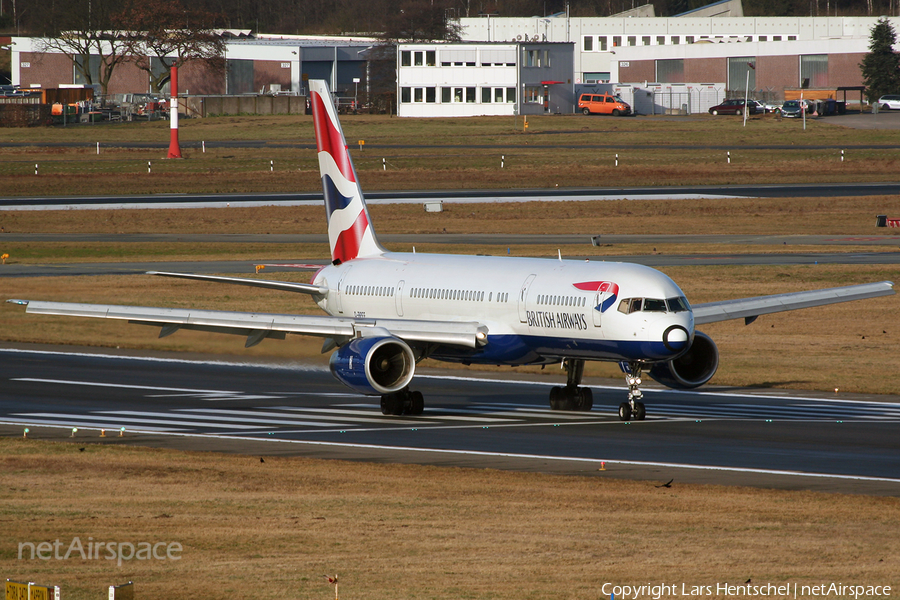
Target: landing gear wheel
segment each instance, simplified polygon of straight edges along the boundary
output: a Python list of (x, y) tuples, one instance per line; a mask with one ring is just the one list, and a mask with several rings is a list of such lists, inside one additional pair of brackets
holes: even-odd
[(591, 411), (593, 405), (592, 390), (586, 387), (578, 388), (578, 403), (577, 410), (587, 412)]
[(621, 404), (619, 408), (619, 418), (624, 421), (630, 420), (632, 417), (637, 421), (644, 420), (646, 415), (646, 410), (641, 400), (643, 395), (639, 387), (642, 382), (641, 377), (643, 364), (639, 362), (629, 362), (626, 374), (626, 382), (629, 388), (628, 395), (628, 401)]
[(592, 392), (590, 388), (579, 386), (584, 372), (584, 360), (566, 359), (562, 363), (567, 373), (567, 383), (565, 387), (556, 386), (550, 389), (549, 400), (551, 410), (584, 411), (591, 411), (593, 404)]
[(557, 386), (550, 389), (550, 406), (551, 410), (565, 410), (565, 405), (564, 388)]
[(635, 420), (640, 421), (644, 420), (646, 415), (646, 410), (644, 404), (640, 402), (635, 402), (635, 404), (633, 412), (633, 416)]
[(386, 394), (381, 397), (381, 409), (383, 414), (395, 416), (403, 414), (403, 409), (405, 403), (401, 392), (395, 392), (397, 393)]
[(421, 415), (424, 411), (424, 398), (422, 393), (417, 391), (413, 391), (409, 393), (410, 398), (410, 402), (409, 415)]
[(381, 410), (384, 415), (398, 416), (406, 414), (409, 415), (421, 415), (424, 410), (424, 398), (420, 391), (411, 391), (407, 388), (396, 392), (382, 395), (381, 400)]

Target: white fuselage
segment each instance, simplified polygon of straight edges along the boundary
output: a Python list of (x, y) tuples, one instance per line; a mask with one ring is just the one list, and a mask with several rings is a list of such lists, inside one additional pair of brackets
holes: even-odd
[[(352, 260), (339, 265), (325, 267), (315, 275), (313, 283), (329, 288), (329, 293), (318, 305), (330, 315), (371, 319), (401, 319), (478, 322), (489, 327), (487, 346), (476, 351), (445, 347), (434, 349), (430, 355), (440, 359), (471, 363), (520, 364), (555, 362), (560, 357), (621, 361), (640, 360), (650, 362), (670, 360), (687, 349), (693, 336), (693, 316), (679, 287), (663, 273), (638, 264), (526, 258), (403, 253), (386, 253), (382, 256)], [(683, 299), (683, 304), (670, 301), (667, 310), (666, 299)]]

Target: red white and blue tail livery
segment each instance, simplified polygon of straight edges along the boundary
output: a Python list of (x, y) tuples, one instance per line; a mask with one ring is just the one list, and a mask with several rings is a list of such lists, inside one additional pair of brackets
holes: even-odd
[(383, 250), (376, 241), (363, 196), (334, 106), (324, 81), (313, 79), (310, 83), (310, 102), (314, 118), (318, 158), (323, 187), (328, 224), (328, 231), (333, 263), (338, 264), (360, 257), (381, 255)]
[(388, 252), (377, 241), (330, 94), (324, 81), (310, 81), (310, 91), (333, 263), (318, 270), (310, 284), (179, 273), (153, 274), (252, 286), (309, 294), (325, 314), (320, 316), (233, 312), (13, 300), (35, 313), (119, 319), (161, 327), (161, 337), (185, 328), (246, 336), (246, 347), (291, 333), (325, 337), (325, 349), (333, 348), (330, 369), (337, 379), (359, 393), (380, 396), (383, 414), (421, 414), (425, 408), (422, 394), (410, 389), (418, 362), (424, 357), (467, 364), (513, 365), (561, 363), (567, 372), (566, 385), (551, 388), (550, 407), (560, 410), (590, 410), (593, 404), (592, 389), (580, 386), (586, 361), (615, 361), (622, 365), (628, 387), (628, 399), (619, 405), (619, 418), (641, 420), (646, 415), (640, 388), (642, 372), (672, 388), (693, 388), (708, 382), (718, 368), (719, 354), (714, 342), (694, 326), (743, 317), (748, 324), (764, 314), (893, 294), (891, 281), (805, 292), (725, 301), (691, 306), (678, 286), (667, 275), (646, 266), (616, 262)]

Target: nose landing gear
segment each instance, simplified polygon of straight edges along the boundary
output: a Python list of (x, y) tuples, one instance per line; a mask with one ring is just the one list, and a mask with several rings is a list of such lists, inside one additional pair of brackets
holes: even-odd
[(638, 420), (644, 420), (646, 415), (645, 407), (641, 400), (643, 395), (639, 388), (641, 381), (641, 376), (643, 364), (639, 362), (629, 362), (626, 372), (626, 382), (629, 386), (628, 401), (620, 404), (619, 409), (619, 417), (621, 421)]
[(587, 387), (579, 387), (584, 371), (585, 360), (565, 359), (563, 365), (567, 373), (567, 383), (565, 387), (552, 387), (550, 393), (550, 406), (552, 410), (586, 411), (590, 411), (593, 405), (592, 390)]

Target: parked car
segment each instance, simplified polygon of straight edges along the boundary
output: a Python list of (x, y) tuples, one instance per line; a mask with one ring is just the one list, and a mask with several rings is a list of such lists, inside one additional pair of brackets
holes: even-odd
[(620, 97), (607, 94), (595, 94), (585, 93), (580, 96), (578, 103), (579, 108), (585, 115), (594, 114), (610, 114), (614, 116), (627, 115), (631, 114), (631, 107)]
[(900, 95), (884, 95), (878, 99), (878, 104), (882, 110), (893, 110), (900, 109)]
[(745, 110), (745, 101), (742, 99), (728, 99), (718, 105), (714, 106), (709, 109), (709, 113), (712, 115), (725, 115), (729, 114), (734, 115), (742, 115), (746, 109), (749, 114), (756, 114), (756, 106), (749, 102)]
[(806, 111), (809, 116), (809, 103), (805, 100), (787, 100), (782, 106), (781, 113), (783, 117), (791, 118), (803, 116), (803, 111)]
[[(771, 111), (766, 107), (766, 105), (761, 102), (757, 100), (752, 99), (748, 101), (748, 105), (755, 107), (755, 113), (763, 114)], [(755, 114), (752, 110), (750, 114)]]

